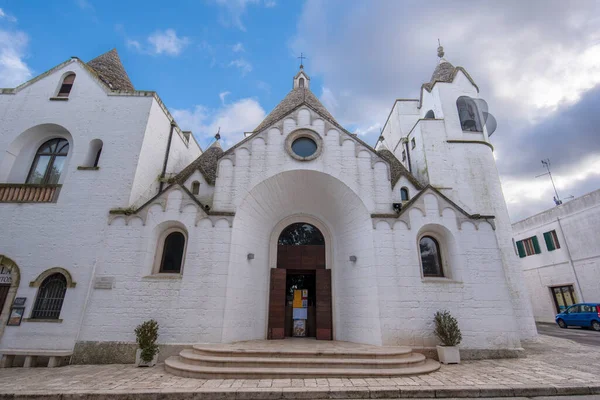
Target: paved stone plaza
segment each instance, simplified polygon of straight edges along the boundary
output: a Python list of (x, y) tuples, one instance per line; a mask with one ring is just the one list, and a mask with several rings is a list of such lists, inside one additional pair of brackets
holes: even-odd
[(13, 398), (12, 395), (41, 395), (45, 398), (155, 398), (228, 398), (263, 399), (286, 398), (369, 398), (423, 397), (544, 396), (555, 395), (600, 394), (600, 348), (578, 344), (569, 340), (543, 336), (538, 340), (525, 344), (527, 358), (472, 361), (466, 361), (459, 365), (442, 366), (440, 370), (431, 374), (409, 377), (377, 379), (324, 379), (204, 380), (175, 377), (165, 372), (161, 364), (153, 368), (137, 368), (132, 365), (100, 365), (70, 366), (52, 369), (42, 368), (27, 369), (19, 368), (0, 370), (0, 398)]

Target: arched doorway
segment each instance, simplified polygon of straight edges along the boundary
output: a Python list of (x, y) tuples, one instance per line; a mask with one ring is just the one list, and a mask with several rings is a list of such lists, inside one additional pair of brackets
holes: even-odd
[(10, 312), (20, 281), (20, 272), (18, 267), (13, 260), (0, 254), (0, 338), (1, 338), (8, 320)]
[(269, 302), (268, 339), (281, 339), (294, 336), (307, 337), (314, 337), (319, 340), (332, 340), (332, 332), (331, 270), (326, 268), (326, 250), (324, 236), (318, 228), (311, 224), (304, 222), (297, 222), (289, 225), (280, 232), (277, 243), (277, 259), (276, 268), (271, 269)]

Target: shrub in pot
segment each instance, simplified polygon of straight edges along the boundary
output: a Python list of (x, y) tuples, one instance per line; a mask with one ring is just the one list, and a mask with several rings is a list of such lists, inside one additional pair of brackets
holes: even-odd
[(159, 347), (156, 343), (158, 336), (158, 323), (153, 319), (144, 322), (136, 327), (135, 331), (136, 337), (136, 341), (139, 347), (136, 352), (136, 366), (153, 366), (157, 363)]
[(436, 346), (438, 354), (439, 361), (444, 364), (449, 364), (460, 363), (460, 355), (458, 346), (462, 340), (462, 336), (457, 321), (447, 310), (436, 312), (434, 320), (435, 322), (435, 334), (443, 344)]

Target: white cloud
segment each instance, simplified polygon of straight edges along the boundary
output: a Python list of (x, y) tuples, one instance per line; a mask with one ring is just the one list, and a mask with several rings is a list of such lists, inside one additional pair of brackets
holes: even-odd
[(221, 98), (221, 102), (224, 106), (225, 103), (225, 100), (226, 96), (230, 94), (230, 92), (228, 91), (224, 91), (226, 92), (222, 92), (219, 94), (220, 100)]
[(171, 112), (180, 127), (185, 130), (192, 130), (195, 135), (201, 143), (205, 146), (210, 142), (219, 129), (221, 134), (221, 143), (224, 148), (230, 147), (244, 138), (243, 133), (252, 130), (258, 126), (265, 117), (265, 111), (255, 99), (251, 98), (244, 98), (216, 109), (210, 109), (201, 105), (197, 105), (190, 109), (172, 109)]
[(235, 52), (245, 52), (245, 49), (242, 43), (239, 42), (232, 46), (232, 51)]
[(168, 29), (162, 32), (158, 31), (148, 37), (148, 41), (152, 46), (152, 50), (154, 53), (159, 55), (164, 53), (170, 55), (175, 56), (179, 55), (184, 48), (190, 43), (190, 39), (186, 37), (178, 37), (174, 29)]
[(28, 36), (24, 33), (19, 31), (15, 32), (0, 30), (0, 87), (15, 87), (29, 80), (32, 76), (32, 72), (28, 65), (24, 61), (26, 49), (28, 42)]
[(156, 31), (147, 38), (148, 45), (144, 45), (136, 40), (130, 39), (126, 39), (126, 46), (144, 54), (159, 55), (165, 54), (171, 56), (178, 56), (192, 41), (187, 37), (179, 37), (174, 29), (167, 29), (164, 31)]
[(246, 12), (248, 5), (262, 5), (267, 8), (273, 8), (276, 4), (276, 0), (270, 0), (214, 0), (216, 4), (222, 7), (224, 12), (219, 16), (219, 21), (223, 26), (228, 27), (232, 26), (246, 32), (246, 29), (241, 19)]
[(243, 76), (252, 71), (252, 65), (247, 61), (243, 58), (238, 58), (238, 59), (231, 61), (228, 66), (231, 67), (235, 67), (239, 69), (242, 75)]
[(7, 13), (1, 8), (0, 9), (0, 19), (2, 19), (6, 20), (10, 22), (17, 22), (17, 18)]

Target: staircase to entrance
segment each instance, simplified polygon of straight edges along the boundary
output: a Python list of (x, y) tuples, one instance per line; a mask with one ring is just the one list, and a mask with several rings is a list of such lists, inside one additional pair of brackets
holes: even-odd
[(319, 341), (307, 338), (289, 338), (284, 340), (254, 341), (239, 342), (230, 344), (209, 344), (195, 345), (190, 349), (183, 350), (180, 355), (168, 358), (165, 362), (166, 371), (182, 377), (210, 379), (264, 379), (287, 378), (350, 377), (358, 378), (371, 377), (389, 377), (424, 374), (436, 371), (441, 366), (438, 362), (427, 358), (422, 354), (413, 352), (410, 347), (383, 347), (337, 341)]

